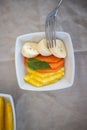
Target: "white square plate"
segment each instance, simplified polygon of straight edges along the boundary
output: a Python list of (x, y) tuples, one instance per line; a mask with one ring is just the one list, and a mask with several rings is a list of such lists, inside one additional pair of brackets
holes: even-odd
[(16, 117), (14, 104), (13, 99), (11, 95), (7, 94), (0, 93), (0, 96), (4, 98), (6, 102), (7, 101), (10, 101), (12, 106), (13, 113), (14, 125), (14, 130), (16, 130)]
[(67, 55), (65, 59), (65, 74), (63, 78), (59, 81), (55, 83), (42, 87), (38, 88), (35, 87), (30, 84), (26, 83), (23, 78), (25, 74), (24, 64), (23, 61), (23, 57), (21, 53), (21, 50), (24, 42), (29, 41), (34, 41), (38, 42), (45, 37), (45, 33), (43, 32), (35, 32), (37, 33), (33, 33), (22, 35), (18, 37), (17, 36), (15, 51), (15, 60), (16, 72), (18, 83), (20, 88), (25, 90), (40, 91), (46, 91), (55, 90), (71, 87), (74, 81), (75, 69), (75, 63), (74, 54), (73, 47), (70, 35), (68, 33), (64, 32), (57, 32), (56, 34), (56, 38), (59, 38), (63, 40), (65, 44), (67, 53)]

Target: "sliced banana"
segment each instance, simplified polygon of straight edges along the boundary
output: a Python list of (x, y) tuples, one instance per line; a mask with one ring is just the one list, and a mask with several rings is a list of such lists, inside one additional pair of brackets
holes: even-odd
[(65, 58), (66, 56), (66, 49), (64, 45), (63, 41), (62, 41), (58, 39), (56, 39), (56, 46), (55, 46), (52, 48), (50, 48), (51, 53), (55, 56), (59, 58)]
[(47, 47), (46, 39), (42, 39), (38, 44), (38, 47), (37, 48), (40, 54), (44, 56), (48, 56), (52, 54), (48, 48)]
[(32, 58), (38, 55), (39, 53), (37, 50), (37, 43), (31, 42), (27, 42), (23, 45), (22, 50), (22, 54), (23, 56), (28, 58)]

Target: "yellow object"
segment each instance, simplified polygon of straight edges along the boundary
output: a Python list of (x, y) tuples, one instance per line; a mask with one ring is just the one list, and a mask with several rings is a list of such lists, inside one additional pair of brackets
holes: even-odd
[(33, 70), (29, 69), (28, 70), (29, 73), (28, 74), (24, 76), (24, 80), (29, 83), (35, 86), (36, 87), (41, 87), (52, 83), (56, 82), (61, 79), (64, 75), (64, 67), (59, 70), (60, 71), (49, 73), (43, 73), (37, 72)]
[(5, 130), (13, 130), (14, 128), (13, 119), (13, 115), (12, 106), (10, 102), (9, 101), (6, 103), (5, 110)]
[(64, 71), (64, 67), (63, 67), (59, 70), (55, 72), (45, 73), (41, 73), (34, 70), (32, 70), (28, 67), (27, 66), (27, 70), (29, 74), (33, 74), (36, 78), (37, 77), (44, 79), (48, 77), (48, 76), (52, 76), (58, 74), (56, 73), (63, 72)]
[(4, 112), (5, 102), (3, 97), (0, 97), (0, 130), (4, 130)]

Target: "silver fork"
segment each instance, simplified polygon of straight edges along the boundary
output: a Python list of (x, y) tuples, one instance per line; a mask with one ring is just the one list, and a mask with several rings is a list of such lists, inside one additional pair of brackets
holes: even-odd
[(61, 4), (62, 0), (60, 0), (58, 3), (57, 7), (47, 15), (45, 25), (45, 32), (47, 44), (48, 49), (49, 48), (56, 47), (56, 28), (55, 30), (56, 22), (56, 18), (58, 11), (59, 8)]

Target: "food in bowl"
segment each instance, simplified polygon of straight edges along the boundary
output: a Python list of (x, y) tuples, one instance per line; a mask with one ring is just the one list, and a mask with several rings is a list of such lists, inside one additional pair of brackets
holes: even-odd
[(33, 86), (33, 85), (24, 81), (24, 75), (26, 75), (26, 73), (25, 68), (26, 68), (23, 63), (24, 59), (23, 55), (21, 54), (22, 48), (24, 43), (32, 41), (34, 41), (38, 43), (43, 39), (45, 38), (45, 32), (34, 32), (36, 33), (31, 33), (18, 36), (16, 40), (15, 53), (15, 65), (16, 73), (18, 84), (20, 88), (20, 89), (34, 91), (49, 91), (62, 89), (70, 87), (72, 87), (73, 83), (74, 83), (75, 69), (75, 60), (73, 46), (72, 40), (70, 34), (65, 32), (56, 32), (56, 38), (59, 39), (63, 40), (66, 50), (66, 57), (64, 59), (64, 77), (60, 80), (58, 82), (52, 83), (48, 85), (47, 85), (44, 87), (38, 87), (38, 88)]
[(7, 98), (3, 96), (0, 96), (0, 130), (14, 130), (14, 124), (13, 111), (11, 101)]
[(45, 37), (44, 39), (43, 39), (39, 42), (38, 43), (29, 41), (25, 42), (24, 43), (22, 47), (21, 53), (22, 53), (24, 61), (24, 65), (26, 70), (26, 74), (24, 76), (24, 81), (30, 84), (31, 84), (36, 87), (41, 87), (46, 85), (51, 84), (58, 81), (64, 77), (65, 69), (64, 65), (65, 63), (66, 52), (66, 48), (63, 41), (59, 39), (56, 39), (56, 46), (55, 46), (52, 48), (48, 48), (47, 45)]

